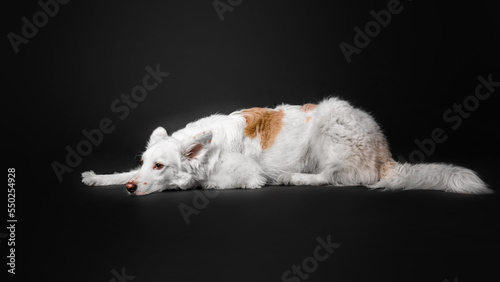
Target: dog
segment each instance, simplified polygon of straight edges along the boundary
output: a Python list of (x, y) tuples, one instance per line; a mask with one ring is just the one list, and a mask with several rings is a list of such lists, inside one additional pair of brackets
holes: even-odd
[(141, 160), (141, 166), (128, 172), (102, 175), (89, 171), (82, 173), (82, 182), (87, 185), (124, 185), (130, 195), (139, 196), (171, 189), (188, 189), (199, 187), (210, 189), (244, 188), (251, 189), (260, 188), (266, 185), (309, 185), (364, 186), (371, 188), (383, 188), (387, 190), (416, 189), (429, 189), (468, 194), (483, 194), (492, 192), (474, 171), (463, 167), (446, 164), (419, 164), (399, 163), (392, 158), (386, 138), (372, 116), (365, 112), (336, 97), (330, 97), (317, 104), (307, 104), (300, 106), (283, 104), (275, 108), (252, 108), (236, 111), (228, 115), (216, 114), (197, 120), (170, 135), (160, 126), (152, 132)]

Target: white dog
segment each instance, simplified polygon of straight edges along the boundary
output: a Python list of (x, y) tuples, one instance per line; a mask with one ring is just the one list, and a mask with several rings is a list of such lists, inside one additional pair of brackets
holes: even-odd
[(124, 184), (131, 195), (143, 195), (170, 189), (187, 189), (197, 187), (222, 189), (231, 188), (259, 188), (265, 185), (307, 185), (366, 186), (370, 188), (403, 189), (432, 189), (450, 192), (478, 194), (492, 192), (474, 172), (466, 168), (444, 164), (398, 164), (391, 156), (386, 138), (377, 124), (370, 115), (337, 98), (329, 98), (318, 104), (307, 104), (302, 106), (282, 105), (274, 109), (264, 108), (254, 108), (237, 111), (227, 115), (213, 115), (188, 124), (184, 129), (174, 132), (170, 137), (162, 126), (153, 131), (143, 155), (140, 168), (124, 173), (98, 175), (91, 171), (82, 173), (82, 183), (98, 186)]

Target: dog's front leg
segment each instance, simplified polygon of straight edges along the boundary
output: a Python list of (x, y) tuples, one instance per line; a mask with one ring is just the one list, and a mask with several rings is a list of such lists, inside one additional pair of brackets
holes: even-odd
[(92, 186), (120, 185), (126, 184), (132, 178), (138, 173), (139, 169), (135, 169), (128, 172), (109, 174), (96, 174), (92, 171), (82, 172), (82, 182), (87, 185)]

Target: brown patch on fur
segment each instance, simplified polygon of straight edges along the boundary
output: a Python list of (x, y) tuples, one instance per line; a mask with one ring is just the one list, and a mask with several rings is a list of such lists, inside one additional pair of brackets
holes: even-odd
[(394, 169), (397, 163), (392, 157), (389, 148), (388, 144), (383, 135), (380, 134), (369, 141), (361, 144), (357, 144), (351, 147), (353, 151), (353, 155), (351, 159), (352, 165), (354, 167), (369, 174), (370, 175), (369, 179), (364, 179), (368, 184), (385, 179), (385, 180), (390, 179), (396, 176), (396, 172)]
[(312, 117), (310, 116), (308, 117), (307, 117), (305, 121), (307, 122), (305, 123), (309, 123)]
[(305, 104), (301, 106), (301, 110), (305, 112), (313, 111), (317, 106), (316, 104)]
[(269, 149), (273, 145), (275, 140), (281, 131), (283, 127), (283, 122), (284, 114), (283, 110), (277, 110), (265, 108), (252, 108), (250, 109), (242, 110), (242, 115), (246, 121), (246, 126), (244, 132), (245, 136), (251, 139), (259, 137), (262, 149)]
[(381, 180), (385, 179), (389, 179), (393, 178), (395, 173), (394, 170), (396, 166), (397, 163), (393, 160), (389, 160), (381, 165), (379, 169), (379, 176)]
[(389, 148), (387, 141), (384, 136), (379, 136), (378, 140), (373, 143), (372, 148), (374, 155), (375, 159), (375, 167), (378, 174), (379, 180), (384, 179), (389, 179), (393, 177), (395, 173), (394, 169), (397, 163), (392, 157)]

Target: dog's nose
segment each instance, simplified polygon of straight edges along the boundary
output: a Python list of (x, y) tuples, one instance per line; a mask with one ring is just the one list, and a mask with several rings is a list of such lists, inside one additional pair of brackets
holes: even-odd
[(135, 183), (131, 182), (127, 182), (125, 186), (126, 186), (127, 191), (131, 194), (135, 192), (137, 188), (137, 185)]

